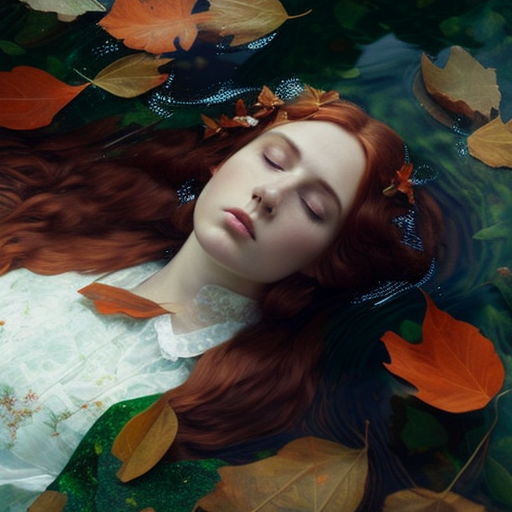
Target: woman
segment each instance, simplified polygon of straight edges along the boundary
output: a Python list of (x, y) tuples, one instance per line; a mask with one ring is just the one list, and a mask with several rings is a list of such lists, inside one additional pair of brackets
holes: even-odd
[[(4, 392), (2, 417), (3, 425), (2, 482), (33, 491), (42, 489), (62, 467), (83, 434), (104, 409), (117, 400), (170, 390), (163, 398), (177, 412), (180, 427), (170, 454), (175, 458), (190, 457), (251, 438), (286, 430), (303, 415), (314, 394), (322, 336), (301, 327), (332, 296), (347, 298), (367, 292), (381, 282), (393, 280), (415, 282), (427, 272), (433, 257), (438, 223), (437, 209), (419, 192), (413, 196), (402, 140), (392, 130), (334, 94), (307, 88), (301, 97), (286, 105), (265, 89), (257, 100), (258, 111), (250, 117), (238, 103), (238, 116), (214, 127), (215, 134), (205, 140), (193, 130), (160, 133), (120, 150), (92, 132), (49, 140), (4, 141), (0, 175), (0, 268), (7, 273), (2, 282), (2, 360), (0, 371)], [(396, 219), (414, 210), (421, 247), (406, 242)], [(85, 299), (73, 299), (70, 291), (81, 287), (100, 312), (126, 313), (142, 320), (120, 315), (101, 317)], [(196, 203), (184, 203), (182, 183), (202, 190)], [(33, 291), (54, 279), (47, 297)], [(167, 264), (145, 263), (171, 254), (175, 255)], [(203, 353), (187, 381), (194, 357)], [(33, 328), (24, 324), (36, 317)], [(66, 273), (52, 278), (37, 276)], [(20, 294), (27, 303), (20, 307)]]

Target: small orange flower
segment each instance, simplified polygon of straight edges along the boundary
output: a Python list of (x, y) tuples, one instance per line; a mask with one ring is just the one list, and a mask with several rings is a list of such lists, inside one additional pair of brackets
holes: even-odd
[(260, 110), (255, 113), (254, 117), (258, 118), (265, 117), (273, 113), (276, 108), (282, 106), (285, 102), (276, 95), (265, 85), (264, 85), (258, 97), (258, 102), (253, 106), (260, 107)]
[(412, 180), (410, 178), (412, 173), (413, 167), (413, 163), (406, 163), (396, 172), (396, 176), (397, 176), (387, 188), (383, 190), (383, 195), (390, 197), (394, 196), (398, 191), (406, 195), (408, 199), (408, 201), (412, 206), (414, 203), (414, 197)]

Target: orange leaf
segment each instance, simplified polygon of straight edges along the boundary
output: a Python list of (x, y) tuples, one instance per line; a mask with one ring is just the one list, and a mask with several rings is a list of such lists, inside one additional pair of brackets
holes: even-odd
[(478, 125), (483, 124), (491, 119), (493, 112), (499, 110), (501, 95), (497, 83), (495, 70), (483, 66), (461, 47), (456, 46), (451, 48), (450, 55), (445, 67), (442, 69), (433, 64), (427, 56), (423, 54), (421, 61), (423, 81), (428, 92), (441, 106), (452, 112), (465, 115)]
[(485, 512), (486, 510), (484, 506), (471, 501), (453, 492), (446, 492), (438, 493), (422, 488), (414, 488), (409, 490), (404, 490), (393, 493), (386, 498), (382, 512)]
[(164, 314), (169, 314), (170, 312), (154, 302), (123, 289), (100, 283), (93, 283), (79, 290), (79, 292), (93, 302), (98, 312), (108, 315), (121, 313), (136, 318), (150, 318)]
[(45, 71), (28, 66), (19, 66), (8, 72), (0, 72), (0, 126), (12, 129), (34, 129), (50, 124), (54, 116), (83, 90), (91, 84), (87, 83), (77, 86), (71, 86), (60, 81)]
[(112, 454), (124, 462), (117, 475), (122, 482), (127, 482), (147, 472), (160, 461), (174, 441), (178, 428), (178, 422), (177, 417), (164, 395), (161, 399), (144, 411), (134, 417), (126, 424), (117, 437), (112, 448)]
[(37, 498), (30, 506), (26, 512), (62, 512), (65, 507), (67, 502), (67, 498), (66, 494), (51, 490), (47, 490), (40, 494)]
[(158, 54), (177, 50), (175, 42), (178, 38), (180, 47), (185, 50), (189, 50), (197, 36), (197, 24), (208, 21), (211, 15), (207, 12), (191, 13), (197, 0), (116, 0), (109, 14), (102, 19), (99, 24), (113, 36), (124, 41), (125, 45), (131, 48), (144, 50), (150, 53)]
[(312, 437), (304, 437), (290, 442), (274, 456), (257, 462), (241, 466), (232, 466), (222, 467), (218, 471), (222, 479), (215, 490), (197, 503), (194, 510), (206, 510), (210, 512), (234, 512), (247, 511), (272, 512), (288, 510), (296, 512), (323, 511), (352, 512), (357, 509), (363, 497), (368, 470), (367, 448), (359, 449), (350, 448), (334, 442)]
[(479, 409), (485, 406), (500, 389), (504, 380), (504, 367), (494, 349), (492, 342), (480, 334), (477, 328), (468, 323), (456, 320), (447, 313), (437, 308), (428, 295), (423, 292), (427, 302), (427, 308), (423, 324), (423, 341), (418, 344), (410, 344), (393, 332), (387, 331), (382, 338), (391, 357), (391, 364), (384, 364), (390, 371), (408, 381), (418, 389), (417, 397), (423, 401), (440, 409), (451, 412), (464, 412)]
[(479, 159), (487, 165), (495, 168), (504, 166), (512, 168), (512, 119), (505, 124), (499, 116), (497, 118), (481, 127), (468, 137), (468, 142), (469, 152), (474, 157)]

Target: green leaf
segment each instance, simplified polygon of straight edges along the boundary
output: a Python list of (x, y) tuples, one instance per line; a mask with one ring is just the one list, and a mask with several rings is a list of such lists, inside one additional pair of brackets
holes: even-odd
[(448, 440), (447, 434), (445, 430), (435, 417), (429, 414), (414, 408), (408, 407), (406, 412), (407, 418), (407, 422), (401, 436), (403, 441), (411, 452), (421, 452), (446, 445)]
[(509, 471), (494, 458), (489, 456), (486, 460), (485, 475), (486, 484), (492, 497), (508, 507), (512, 507), (512, 476)]
[(0, 51), (2, 51), (6, 54), (8, 55), (15, 56), (23, 55), (26, 53), (25, 49), (24, 49), (15, 43), (8, 41), (4, 40), (0, 40)]

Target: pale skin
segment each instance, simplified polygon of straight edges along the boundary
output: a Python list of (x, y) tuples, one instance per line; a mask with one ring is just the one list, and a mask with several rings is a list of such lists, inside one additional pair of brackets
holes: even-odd
[(181, 304), (189, 303), (204, 285), (215, 284), (251, 298), (258, 298), (266, 285), (298, 272), (308, 273), (308, 265), (331, 245), (352, 205), (364, 172), (366, 161), (362, 147), (355, 137), (337, 125), (326, 121), (299, 121), (277, 126), (261, 135), (225, 161), (216, 169), (197, 201), (194, 214), (194, 230), (178, 253), (165, 267), (137, 288), (135, 293), (152, 300), (173, 311)]

